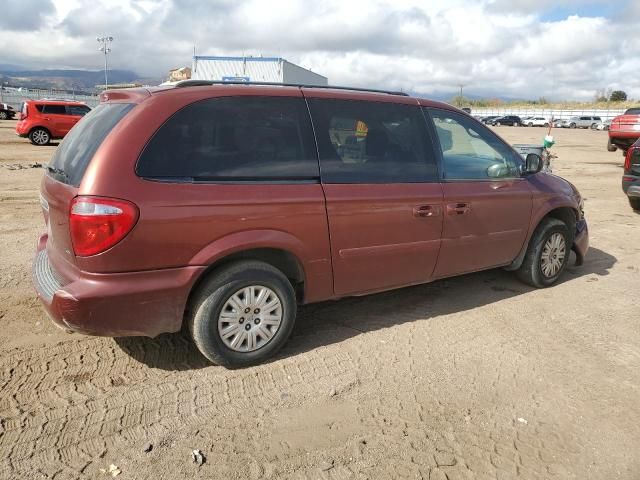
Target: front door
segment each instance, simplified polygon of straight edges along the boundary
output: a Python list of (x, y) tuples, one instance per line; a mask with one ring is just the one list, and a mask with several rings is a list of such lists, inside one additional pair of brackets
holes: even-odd
[[(443, 212), (441, 186), (438, 182), (436, 162), (428, 137), (423, 115), (418, 105), (318, 98), (308, 98), (318, 142), (322, 182), (326, 199), (334, 279), (334, 290), (337, 295), (358, 294), (428, 281), (432, 276), (440, 246)], [(322, 92), (304, 91), (307, 97), (321, 96)]]
[(521, 157), (490, 130), (468, 116), (445, 110), (428, 109), (438, 138), (442, 155), (442, 179), (444, 214), (442, 245), (434, 277), (444, 277), (509, 264), (517, 257), (523, 246), (527, 236), (532, 208), (532, 194), (528, 181), (520, 176)]

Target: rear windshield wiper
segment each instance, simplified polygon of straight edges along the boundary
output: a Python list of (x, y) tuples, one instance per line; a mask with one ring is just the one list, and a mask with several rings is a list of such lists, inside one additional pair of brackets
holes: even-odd
[(48, 165), (47, 164), (46, 169), (51, 173), (53, 173), (62, 177), (68, 180), (69, 179), (69, 175), (62, 169)]

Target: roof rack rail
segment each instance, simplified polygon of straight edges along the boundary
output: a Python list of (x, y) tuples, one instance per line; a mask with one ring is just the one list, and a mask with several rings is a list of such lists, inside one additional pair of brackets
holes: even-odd
[(405, 92), (375, 89), (353, 87), (326, 85), (297, 84), (291, 83), (263, 82), (227, 81), (210, 80), (184, 80), (176, 83), (174, 87), (178, 88), (198, 86), (225, 85), (247, 85), (270, 86), (279, 86), (305, 88), (332, 89), (354, 91), (361, 92), (380, 93), (392, 95), (409, 96)]

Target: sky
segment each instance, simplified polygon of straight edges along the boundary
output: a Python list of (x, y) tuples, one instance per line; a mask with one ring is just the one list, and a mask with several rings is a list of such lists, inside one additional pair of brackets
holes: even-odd
[(331, 84), (403, 90), (424, 95), (457, 91), (462, 84), (464, 94), (473, 96), (563, 100), (590, 100), (599, 89), (623, 89), (632, 97), (640, 100), (640, 0), (306, 0), (0, 0), (0, 64), (15, 64), (35, 69), (58, 68), (102, 69), (102, 60), (95, 37), (109, 34), (114, 37), (110, 59), (111, 68), (133, 70), (143, 77), (164, 78), (171, 67), (190, 66), (194, 45), (198, 55), (252, 55), (279, 56), (328, 77)]

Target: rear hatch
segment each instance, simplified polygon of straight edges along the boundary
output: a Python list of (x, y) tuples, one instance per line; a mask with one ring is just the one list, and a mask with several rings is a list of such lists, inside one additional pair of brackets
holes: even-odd
[(76, 197), (85, 172), (96, 151), (113, 128), (132, 108), (134, 104), (116, 103), (104, 103), (95, 108), (78, 122), (71, 130), (57, 149), (48, 166), (42, 182), (40, 202), (43, 208), (49, 236), (47, 244), (47, 252), (50, 259), (62, 259), (75, 265), (76, 263), (69, 227), (69, 214), (72, 200)]
[(631, 132), (638, 132), (640, 135), (640, 109), (629, 109), (625, 114), (615, 117), (612, 121), (610, 126), (610, 130), (618, 131)]

